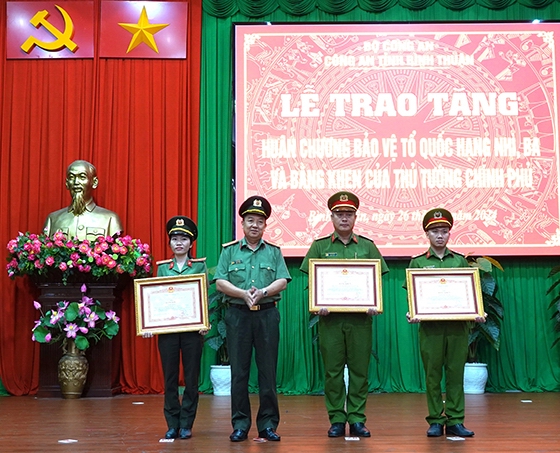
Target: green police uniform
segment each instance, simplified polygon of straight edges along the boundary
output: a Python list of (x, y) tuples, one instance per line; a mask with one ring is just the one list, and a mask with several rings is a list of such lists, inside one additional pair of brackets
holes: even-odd
[[(331, 313), (327, 316), (321, 316), (318, 324), (320, 349), (325, 369), (325, 401), (331, 424), (336, 423), (360, 423), (366, 421), (365, 410), (368, 392), (368, 375), (372, 344), (372, 318), (364, 313)], [(315, 240), (306, 255), (300, 268), (302, 272), (309, 273), (309, 259), (380, 259), (383, 273), (388, 272), (388, 268), (375, 244), (370, 239), (354, 234), (348, 244), (344, 244), (336, 232), (328, 236)], [(344, 365), (348, 365), (349, 379), (349, 389), (346, 395), (343, 377)]]
[[(232, 379), (231, 388), (231, 401), (232, 425), (234, 429), (248, 431), (251, 426), (251, 410), (248, 391), (249, 376), (253, 347), (258, 371), (259, 395), (260, 405), (256, 420), (259, 433), (269, 427), (276, 430), (280, 419), (276, 390), (276, 376), (278, 353), (280, 316), (275, 304), (280, 298), (280, 293), (272, 296), (265, 296), (259, 302), (259, 310), (250, 310), (242, 299), (225, 296), (230, 305), (225, 317), (227, 342), (230, 359)], [(285, 279), (289, 282), (291, 278), (279, 247), (262, 240), (254, 250), (249, 247), (245, 238), (225, 245), (220, 256), (214, 279), (228, 281), (240, 289), (247, 290), (252, 287), (263, 288), (280, 279)]]
[[(430, 425), (436, 423), (442, 425), (452, 426), (464, 423), (465, 402), (463, 384), (464, 367), (467, 360), (469, 328), (468, 322), (462, 321), (421, 321), (419, 328), (419, 337), (421, 354), (426, 376), (426, 390), (428, 409), (427, 421)], [(470, 267), (465, 257), (446, 248), (443, 258), (439, 258), (431, 248), (426, 252), (413, 258), (409, 264), (409, 268), (463, 268)], [(445, 373), (446, 402), (444, 407), (441, 391), (441, 383), (444, 367)]]
[[(200, 366), (203, 344), (203, 337), (197, 332), (181, 332), (181, 333), (158, 334), (158, 344), (164, 377), (164, 414), (168, 427), (177, 429), (182, 428), (192, 429), (196, 415), (199, 396), (198, 389)], [(205, 258), (200, 259), (189, 259), (180, 271), (175, 259), (158, 262), (157, 277), (172, 276), (179, 276), (197, 274), (207, 274)], [(181, 357), (182, 361), (185, 386), (182, 402), (179, 403), (178, 387), (179, 381), (179, 369)]]

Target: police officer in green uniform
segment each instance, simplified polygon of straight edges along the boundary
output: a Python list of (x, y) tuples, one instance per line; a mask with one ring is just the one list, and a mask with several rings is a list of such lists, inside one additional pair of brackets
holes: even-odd
[(278, 353), (280, 316), (276, 304), (291, 278), (281, 253), (280, 248), (262, 239), (271, 211), (271, 204), (262, 196), (252, 196), (242, 203), (239, 209), (244, 238), (224, 245), (214, 277), (217, 289), (224, 294), (230, 305), (225, 316), (227, 341), (230, 358), (232, 380), (231, 387), (231, 406), (233, 431), (229, 438), (233, 443), (246, 440), (251, 424), (251, 410), (248, 389), (248, 385), (252, 353), (254, 348), (258, 374), (259, 397), (260, 405), (256, 420), (259, 436), (270, 441), (280, 441), (280, 437), (276, 432), (280, 417), (276, 391), (276, 376)]
[[(373, 308), (364, 313), (330, 313), (323, 307), (319, 312), (320, 318), (318, 327), (320, 349), (325, 371), (325, 401), (331, 426), (328, 432), (328, 437), (340, 437), (345, 435), (347, 421), (350, 426), (350, 436), (370, 437), (370, 432), (365, 425), (366, 419), (365, 411), (368, 392), (368, 375), (372, 344), (372, 315), (378, 314)], [(312, 244), (299, 270), (309, 273), (309, 259), (380, 259), (383, 273), (389, 272), (387, 266), (375, 244), (370, 239), (353, 233), (359, 201), (358, 197), (350, 192), (344, 191), (333, 194), (328, 201), (328, 207), (331, 211), (331, 218), (335, 231), (328, 236), (315, 240)], [(348, 366), (349, 380), (348, 396), (346, 392), (343, 377), (345, 364)]]
[[(430, 426), (427, 432), (427, 437), (438, 437), (443, 435), (443, 427), (446, 426), (446, 434), (463, 437), (472, 437), (474, 432), (465, 428), (464, 421), (465, 400), (463, 386), (464, 367), (467, 359), (469, 330), (469, 321), (423, 321), (419, 328), (420, 350), (426, 377), (426, 393), (429, 416), (425, 417)], [(426, 213), (423, 220), (423, 228), (430, 243), (430, 248), (422, 254), (412, 258), (408, 268), (465, 268), (470, 266), (464, 256), (447, 248), (453, 222), (453, 218), (450, 212), (441, 208), (435, 208)], [(445, 369), (445, 384), (446, 394), (444, 406), (441, 390), (442, 369)], [(407, 312), (407, 319), (412, 323), (421, 322), (416, 318), (411, 318)], [(485, 318), (477, 318), (476, 322), (484, 322)]]
[[(197, 410), (199, 395), (198, 390), (200, 366), (203, 344), (203, 336), (208, 332), (204, 330), (199, 332), (189, 332), (158, 334), (158, 347), (160, 354), (164, 378), (164, 414), (168, 428), (164, 438), (171, 439), (175, 438), (186, 439), (192, 437), (192, 428)], [(191, 249), (198, 234), (196, 225), (190, 218), (183, 216), (177, 216), (172, 218), (167, 222), (166, 227), (169, 238), (169, 245), (174, 255), (172, 259), (157, 262), (158, 267), (157, 272), (157, 277), (197, 274), (207, 274), (206, 258), (195, 259), (191, 257)], [(179, 383), (179, 369), (182, 360), (185, 388), (181, 403), (179, 399), (178, 389)], [(143, 337), (151, 337), (149, 333)]]

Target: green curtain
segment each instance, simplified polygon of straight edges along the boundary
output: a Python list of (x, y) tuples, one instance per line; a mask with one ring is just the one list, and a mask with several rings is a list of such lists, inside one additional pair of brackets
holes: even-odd
[[(209, 268), (217, 263), (222, 243), (233, 240), (233, 223), (240, 221), (233, 203), (234, 102), (233, 97), (233, 24), (246, 22), (402, 22), (475, 21), (524, 21), (536, 19), (553, 20), (560, 17), (560, 7), (558, 1), (511, 0), (316, 0), (204, 0), (201, 81), (201, 132), (200, 155), (198, 256), (207, 256)], [(550, 348), (555, 336), (546, 291), (550, 283), (547, 277), (549, 271), (560, 260), (552, 258), (499, 258), (505, 269), (505, 273), (496, 276), (499, 286), (498, 294), (505, 306), (501, 351), (483, 350), (481, 356), (489, 365), (489, 390), (497, 392), (509, 390), (534, 391), (560, 390), (560, 347)], [(418, 345), (417, 327), (406, 322), (407, 305), (406, 292), (402, 289), (408, 260), (387, 260), (391, 271), (383, 280), (384, 313), (374, 319), (374, 351), (377, 359), (372, 359), (370, 367), (370, 392), (421, 392), (425, 386)], [(285, 394), (308, 394), (322, 392), (323, 372), (317, 345), (313, 343), (313, 330), (308, 328), (309, 314), (307, 310), (307, 279), (299, 270), (301, 259), (288, 259), (288, 267), (293, 278), (280, 302), (281, 324), (280, 357), (278, 367), (278, 389)], [(202, 391), (210, 392), (209, 367), (216, 362), (216, 354), (206, 346), (203, 357)], [(256, 389), (256, 373), (252, 373), (251, 388)]]

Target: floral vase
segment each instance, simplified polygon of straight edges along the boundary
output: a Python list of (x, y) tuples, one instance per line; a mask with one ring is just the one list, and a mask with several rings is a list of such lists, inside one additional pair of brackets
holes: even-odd
[(83, 352), (77, 348), (73, 339), (67, 339), (65, 346), (63, 348), (64, 353), (58, 364), (58, 380), (63, 398), (68, 399), (76, 399), (81, 397), (86, 380), (89, 367), (88, 361)]

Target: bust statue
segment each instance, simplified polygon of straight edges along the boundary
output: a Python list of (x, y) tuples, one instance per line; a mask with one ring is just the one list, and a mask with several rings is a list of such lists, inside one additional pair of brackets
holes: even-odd
[(51, 213), (47, 217), (44, 227), (44, 232), (50, 236), (60, 230), (70, 238), (94, 240), (99, 236), (111, 236), (123, 230), (119, 217), (116, 213), (98, 206), (94, 203), (92, 192), (98, 185), (96, 169), (91, 163), (83, 160), (78, 160), (71, 163), (67, 169), (66, 178), (66, 186), (72, 197), (72, 202), (70, 206)]

